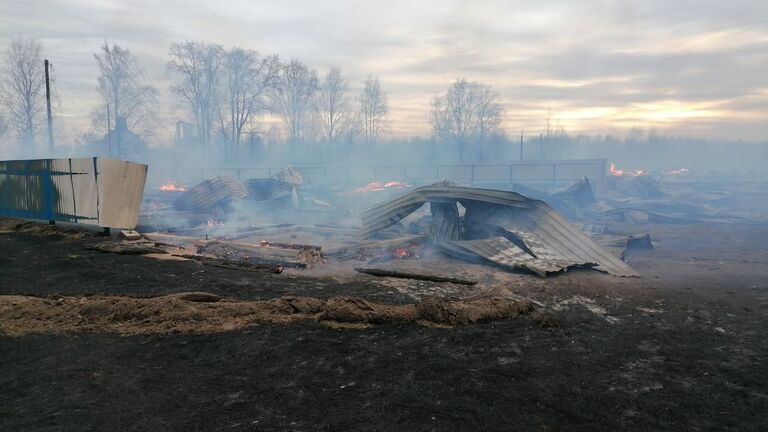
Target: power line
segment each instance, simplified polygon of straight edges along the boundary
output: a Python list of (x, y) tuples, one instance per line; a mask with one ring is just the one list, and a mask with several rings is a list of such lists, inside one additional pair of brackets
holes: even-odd
[(56, 110), (59, 114), (58, 119), (60, 123), (59, 129), (76, 142), (78, 138), (77, 135), (83, 131), (83, 125), (71, 125), (67, 123), (65, 119), (63, 106), (66, 104), (69, 111), (75, 111), (75, 117), (81, 117), (86, 121), (85, 126), (87, 130), (87, 122), (91, 115), (90, 110), (85, 109), (80, 102), (80, 98), (74, 96), (74, 92), (65, 84), (66, 80), (62, 80), (56, 69), (51, 65), (52, 78), (51, 78), (53, 94), (57, 103)]
[(56, 88), (61, 90), (61, 91), (67, 99), (67, 103), (73, 106), (85, 117), (90, 117), (90, 110), (85, 109), (77, 102), (78, 98), (73, 95), (68, 88), (64, 83), (66, 81), (61, 81), (56, 69), (52, 67), (52, 69), (54, 76), (53, 80), (56, 84)]

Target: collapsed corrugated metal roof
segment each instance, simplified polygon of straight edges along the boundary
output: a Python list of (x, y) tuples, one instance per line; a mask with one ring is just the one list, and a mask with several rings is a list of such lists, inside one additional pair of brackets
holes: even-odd
[(257, 201), (269, 201), (269, 200), (282, 198), (290, 195), (293, 187), (289, 184), (279, 180), (270, 178), (258, 178), (256, 179), (249, 179), (244, 182), (246, 186), (249, 194), (248, 198)]
[(233, 202), (244, 199), (248, 196), (248, 189), (239, 181), (228, 177), (218, 176), (213, 178), (207, 179), (182, 194), (177, 200), (174, 205), (177, 210), (189, 210), (206, 211), (214, 213)]
[[(634, 276), (638, 275), (628, 265), (596, 243), (545, 203), (513, 192), (453, 186), (445, 183), (418, 188), (398, 198), (368, 208), (362, 214), (362, 238), (369, 238), (377, 232), (394, 224), (426, 203), (459, 203), (465, 208), (463, 240), (438, 241), (437, 245), (450, 254), (467, 259), (473, 258), (489, 261), (507, 268), (524, 268), (540, 275), (564, 270), (578, 266), (592, 266), (597, 269), (617, 276)], [(486, 233), (484, 239), (477, 232)]]

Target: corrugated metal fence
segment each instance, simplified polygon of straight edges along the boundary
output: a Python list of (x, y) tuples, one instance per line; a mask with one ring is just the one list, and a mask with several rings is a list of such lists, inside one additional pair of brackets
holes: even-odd
[(0, 216), (91, 224), (106, 227), (133, 228), (138, 221), (138, 215), (147, 173), (147, 166), (130, 162), (95, 157), (85, 158), (22, 160), (0, 161)]
[[(585, 159), (577, 160), (530, 161), (489, 164), (446, 164), (399, 166), (296, 166), (309, 181), (320, 184), (324, 183), (349, 186), (364, 184), (368, 182), (398, 180), (418, 185), (443, 180), (450, 180), (469, 185), (500, 185), (516, 183), (559, 185), (566, 184), (584, 177), (594, 180), (605, 179), (608, 168), (606, 159)], [(153, 185), (173, 180), (188, 183), (197, 182), (203, 179), (219, 175), (242, 179), (270, 177), (285, 167), (225, 167), (202, 169), (166, 168), (154, 164), (151, 171)]]

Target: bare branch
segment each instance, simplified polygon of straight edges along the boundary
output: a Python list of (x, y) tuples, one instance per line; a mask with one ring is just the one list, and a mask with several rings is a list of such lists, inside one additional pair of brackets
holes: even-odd
[(503, 110), (497, 93), (489, 86), (481, 84), (475, 81), (469, 82), (465, 79), (459, 78), (452, 84), (444, 95), (433, 98), (431, 102), (430, 121), (435, 137), (455, 147), (461, 160), (464, 160), (466, 148), (470, 145), (475, 144), (478, 150), (478, 160), (482, 158), (483, 147), (489, 136), (498, 132), (503, 118)]
[(8, 122), (22, 145), (28, 148), (34, 148), (37, 130), (44, 120), (43, 115), (45, 111), (43, 61), (41, 57), (41, 46), (36, 40), (18, 38), (12, 39), (6, 60), (6, 73), (0, 93), (0, 102), (8, 112)]
[(289, 63), (282, 66), (278, 80), (278, 86), (272, 94), (272, 106), (274, 110), (282, 119), (287, 130), (289, 144), (295, 145), (303, 141), (307, 126), (307, 118), (318, 86), (317, 73), (296, 59), (292, 59)]
[(366, 81), (360, 97), (362, 129), (366, 145), (371, 145), (376, 144), (378, 138), (386, 126), (386, 121), (388, 113), (387, 99), (386, 95), (381, 88), (378, 78), (370, 74)]

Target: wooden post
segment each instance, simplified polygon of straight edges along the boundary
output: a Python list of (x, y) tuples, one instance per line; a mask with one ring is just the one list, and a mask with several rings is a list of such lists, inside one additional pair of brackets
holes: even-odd
[(54, 144), (52, 120), (52, 115), (50, 97), (49, 69), (49, 62), (46, 58), (44, 61), (45, 77), (46, 96), (47, 112), (48, 136), (48, 148), (50, 157), (54, 159)]

